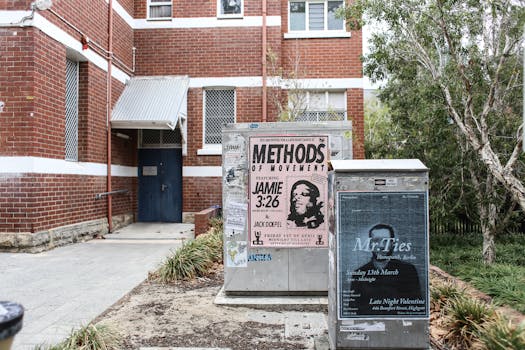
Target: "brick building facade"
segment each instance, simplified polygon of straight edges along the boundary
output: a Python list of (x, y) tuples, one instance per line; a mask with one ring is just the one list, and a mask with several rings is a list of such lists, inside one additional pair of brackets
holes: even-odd
[[(240, 122), (277, 121), (278, 115), (277, 100), (286, 107), (290, 89), (288, 77), (296, 78), (294, 87), (305, 98), (300, 116), (303, 120), (322, 120), (335, 117), (353, 121), (354, 158), (363, 158), (363, 99), (361, 53), (362, 40), (360, 31), (348, 31), (341, 20), (332, 15), (343, 1), (261, 0), (154, 1), (150, 0), (54, 0), (50, 9), (39, 9), (29, 0), (0, 0), (0, 108), (0, 166), (0, 247), (5, 250), (39, 250), (103, 233), (129, 222), (146, 218), (140, 212), (149, 210), (142, 180), (148, 166), (145, 149), (179, 150), (183, 156), (176, 166), (182, 178), (178, 187), (181, 219), (191, 220), (191, 214), (221, 202), (221, 181), (220, 124), (227, 121)], [(178, 124), (162, 125), (144, 122), (114, 125), (106, 106), (114, 108), (131, 80), (141, 77), (181, 77), (186, 77), (188, 85), (184, 92), (184, 113), (178, 116)], [(274, 58), (270, 64), (263, 59), (264, 45)], [(162, 105), (164, 101), (146, 101), (143, 103)], [(112, 196), (104, 196), (107, 191), (117, 191)]]

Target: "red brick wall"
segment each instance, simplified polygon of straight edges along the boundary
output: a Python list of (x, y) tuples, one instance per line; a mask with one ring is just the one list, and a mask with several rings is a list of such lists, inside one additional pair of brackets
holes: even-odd
[[(18, 177), (9, 174), (0, 176), (0, 232), (37, 232), (55, 227), (107, 217), (107, 199), (96, 200), (94, 195), (106, 191), (106, 177), (63, 175), (43, 175), (34, 174)], [(117, 215), (136, 211), (136, 193), (137, 183), (136, 178), (120, 178), (114, 178), (112, 186), (119, 189), (129, 189), (130, 193), (123, 195), (116, 195), (113, 199), (113, 215)]]
[(31, 4), (33, 0), (0, 0), (0, 10), (29, 10)]
[(357, 34), (351, 38), (309, 39), (284, 39), (282, 45), (282, 61), (286, 72), (295, 72), (299, 78), (362, 78), (362, 64), (360, 60), (361, 50), (360, 48), (361, 44), (360, 36)]
[(0, 28), (0, 98), (5, 104), (4, 110), (0, 115), (0, 155), (7, 156), (18, 156), (32, 153), (34, 118), (31, 114), (34, 109), (34, 75), (35, 65), (33, 60), (34, 56), (34, 29), (26, 28)]
[[(173, 0), (172, 14), (174, 18), (187, 17), (217, 17), (217, 0), (197, 0), (191, 1), (177, 0)], [(244, 16), (261, 16), (262, 14), (261, 0), (244, 0)], [(146, 18), (147, 14), (147, 0), (135, 0), (135, 18)], [(267, 15), (275, 16), (280, 14), (281, 7), (280, 2), (282, 0), (267, 0)]]
[(35, 42), (34, 62), (35, 66), (34, 111), (33, 124), (34, 122), (33, 149), (32, 155), (40, 157), (64, 159), (65, 155), (65, 89), (66, 51), (64, 46), (51, 39), (40, 31), (36, 31), (34, 38)]
[[(60, 159), (65, 157), (64, 133), (65, 125), (65, 75), (66, 53), (65, 48), (36, 29), (2, 28), (0, 32), (0, 95), (6, 103), (6, 108), (0, 116), (0, 156), (31, 156)], [(95, 194), (106, 191), (106, 177), (100, 176), (30, 174), (2, 174), (0, 178), (0, 232), (34, 232), (84, 221), (103, 218), (107, 215), (107, 200), (95, 200)], [(79, 160), (106, 164), (106, 73), (90, 63), (82, 62), (79, 69)], [(113, 189), (128, 189), (130, 194), (113, 196), (113, 215), (136, 212), (136, 198), (137, 178), (113, 177)], [(130, 141), (112, 137), (113, 164), (136, 166), (136, 130), (122, 130), (131, 136)], [(113, 103), (115, 103), (125, 85), (113, 79)]]
[[(107, 73), (87, 61), (80, 64), (79, 79), (79, 160), (82, 161), (103, 163), (107, 162), (106, 103), (106, 90), (107, 86), (106, 77)], [(121, 139), (112, 141), (112, 160), (113, 164), (127, 165), (136, 165), (136, 157), (134, 150), (136, 143), (136, 131), (127, 132), (132, 139), (125, 141)], [(125, 85), (113, 78), (112, 83), (112, 97), (113, 105), (115, 104), (123, 90)]]
[[(260, 27), (231, 28), (209, 28), (137, 30), (135, 34), (135, 44), (137, 48), (137, 75), (188, 75), (192, 77), (231, 76), (262, 76), (261, 45), (262, 32)], [(268, 32), (268, 38), (275, 42), (279, 37), (279, 30), (275, 27), (269, 27)]]
[(135, 0), (118, 0), (118, 3), (126, 10), (129, 15), (133, 17), (134, 16), (134, 12)]
[[(138, 134), (137, 130), (113, 129), (112, 134), (112, 164), (124, 165), (129, 166), (137, 166), (137, 154), (138, 156), (137, 147), (137, 140)], [(116, 136), (117, 133), (127, 135), (131, 138), (127, 139), (121, 138)]]
[(185, 177), (183, 183), (183, 212), (197, 212), (212, 206), (214, 205), (218, 205), (222, 207), (222, 178), (216, 177), (211, 178), (201, 177)]
[[(81, 0), (53, 1), (52, 10), (72, 24), (83, 33), (92, 41), (96, 43), (105, 49), (108, 49), (108, 4), (103, 0), (93, 0), (89, 1)], [(113, 15), (114, 24), (113, 29), (114, 34), (113, 43), (115, 56), (131, 68), (132, 62), (133, 31), (114, 10)], [(51, 22), (75, 38), (81, 39), (81, 34), (71, 27), (66, 24), (49, 11), (38, 12)]]
[(363, 94), (363, 89), (347, 89), (347, 115), (348, 119), (352, 121), (353, 141), (353, 159), (364, 159), (365, 155), (364, 148), (364, 117)]

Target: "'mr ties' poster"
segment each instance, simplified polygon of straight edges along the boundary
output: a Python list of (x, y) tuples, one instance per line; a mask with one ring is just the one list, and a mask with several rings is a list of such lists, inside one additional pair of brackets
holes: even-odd
[(339, 318), (343, 319), (372, 317), (413, 318), (428, 316), (427, 235), (427, 196), (425, 192), (384, 192), (380, 193), (360, 192), (339, 192), (337, 197), (338, 203), (338, 284)]
[(255, 247), (327, 247), (327, 210), (328, 136), (258, 136), (250, 138), (250, 170), (249, 174), (250, 188), (250, 246)]

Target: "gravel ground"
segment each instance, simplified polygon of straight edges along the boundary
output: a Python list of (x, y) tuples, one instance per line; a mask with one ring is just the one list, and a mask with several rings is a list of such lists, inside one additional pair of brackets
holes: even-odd
[[(111, 325), (123, 336), (123, 349), (138, 349), (142, 347), (191, 347), (228, 348), (233, 350), (314, 349), (314, 339), (327, 336), (327, 306), (267, 306), (263, 307), (225, 306), (215, 305), (214, 300), (223, 283), (223, 272), (221, 266), (215, 273), (206, 278), (166, 285), (151, 281), (145, 281), (121, 300), (98, 317), (95, 321)], [(430, 329), (432, 349), (448, 349), (441, 341), (449, 331), (445, 328), (440, 311), (432, 310), (430, 320)], [(490, 302), (490, 298), (437, 268), (431, 267), (431, 280), (452, 282), (472, 296)], [(500, 312), (504, 313), (516, 323), (525, 322), (523, 315), (509, 308), (499, 308)]]
[(221, 306), (215, 305), (213, 301), (223, 284), (222, 270), (218, 270), (214, 275), (191, 282), (181, 282), (171, 285), (165, 285), (150, 281), (146, 281), (137, 287), (128, 295), (97, 318), (97, 322), (111, 325), (120, 332), (124, 340), (123, 349), (137, 349), (143, 347), (205, 347), (226, 348), (242, 350), (249, 349), (259, 350), (276, 349), (314, 349), (314, 338), (326, 334), (327, 306), (314, 307), (310, 306), (305, 307), (297, 306), (283, 310), (279, 307), (275, 306), (257, 308)]

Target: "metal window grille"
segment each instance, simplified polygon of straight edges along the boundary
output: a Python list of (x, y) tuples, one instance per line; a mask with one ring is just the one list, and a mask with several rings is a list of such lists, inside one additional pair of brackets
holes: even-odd
[(142, 130), (142, 144), (143, 146), (148, 145), (160, 145), (160, 139), (161, 141), (160, 134), (160, 130)]
[(235, 122), (235, 90), (231, 89), (226, 90), (205, 90), (205, 108), (204, 113), (205, 117), (204, 138), (204, 144), (221, 144), (222, 140), (221, 138), (222, 126), (226, 124)]
[(78, 63), (74, 61), (67, 59), (66, 66), (66, 93), (65, 100), (66, 104), (65, 109), (66, 114), (65, 117), (65, 159), (67, 160), (78, 161), (78, 81)]
[(346, 120), (346, 112), (342, 111), (306, 111), (301, 114), (297, 119), (297, 121), (337, 121)]
[(150, 130), (146, 129), (141, 131), (140, 138), (140, 148), (177, 148), (181, 147), (182, 139), (180, 129), (176, 128), (178, 129), (172, 130)]
[(162, 130), (161, 135), (162, 144), (165, 145), (179, 145), (182, 143), (181, 132), (180, 134), (180, 129), (177, 129), (173, 130)]

